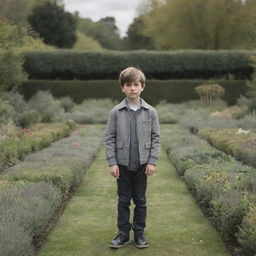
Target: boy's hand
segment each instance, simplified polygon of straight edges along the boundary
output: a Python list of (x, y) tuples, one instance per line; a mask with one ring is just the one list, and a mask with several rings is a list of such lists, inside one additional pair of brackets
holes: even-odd
[(110, 174), (114, 177), (118, 179), (120, 175), (119, 170), (119, 169), (118, 165), (111, 165), (113, 166), (109, 166), (109, 168)]
[(155, 170), (155, 166), (151, 164), (147, 164), (145, 172), (146, 175), (148, 176), (153, 174)]

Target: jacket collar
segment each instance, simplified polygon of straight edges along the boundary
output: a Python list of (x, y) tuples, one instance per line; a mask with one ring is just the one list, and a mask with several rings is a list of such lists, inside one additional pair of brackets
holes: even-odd
[[(118, 109), (127, 108), (128, 110), (128, 104), (127, 106), (126, 98), (119, 104), (118, 105)], [(141, 107), (146, 108), (144, 109), (149, 109), (149, 105), (141, 98), (140, 99), (141, 103)]]

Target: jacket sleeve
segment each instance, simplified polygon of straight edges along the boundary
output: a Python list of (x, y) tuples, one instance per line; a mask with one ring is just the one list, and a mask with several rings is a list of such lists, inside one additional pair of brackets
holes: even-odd
[(156, 165), (156, 163), (159, 157), (160, 149), (160, 127), (158, 117), (158, 115), (155, 109), (154, 110), (152, 116), (152, 121), (151, 138), (151, 147), (150, 154), (148, 162), (150, 164)]
[(116, 110), (114, 109), (112, 109), (109, 116), (108, 121), (105, 139), (106, 157), (107, 162), (108, 160), (108, 164), (109, 166), (117, 164), (116, 153), (116, 125), (117, 127), (116, 121), (117, 123), (116, 114)]

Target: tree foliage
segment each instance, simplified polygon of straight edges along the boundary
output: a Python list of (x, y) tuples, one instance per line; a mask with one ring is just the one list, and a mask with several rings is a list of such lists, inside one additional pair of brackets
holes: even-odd
[(79, 18), (78, 26), (78, 30), (84, 34), (93, 38), (99, 42), (102, 47), (111, 50), (121, 50), (122, 48), (122, 41), (119, 34), (119, 31), (115, 23), (115, 18), (113, 17), (105, 17), (96, 22), (95, 22), (88, 18)]
[(59, 6), (56, 2), (52, 3), (51, 2), (47, 2), (41, 5), (36, 5), (33, 9), (31, 15), (28, 16), (28, 20), (33, 29), (40, 34), (40, 35), (44, 40), (45, 43), (56, 46), (62, 48), (71, 48), (74, 44), (76, 40), (76, 28), (77, 22), (75, 17), (70, 13), (65, 11), (63, 6)]
[(127, 32), (127, 37), (123, 39), (126, 41), (127, 48), (130, 49), (134, 50), (137, 49), (146, 49), (151, 50), (149, 49), (154, 49), (154, 45), (153, 38), (149, 35), (145, 34), (145, 21), (142, 16), (138, 17), (136, 17), (130, 25)]
[(24, 61), (23, 57), (17, 49), (18, 46), (22, 43), (21, 39), (21, 35), (23, 32), (20, 27), (15, 26), (6, 24), (1, 22), (0, 25), (0, 91), (9, 90), (22, 84), (27, 78), (27, 76), (23, 69), (23, 65)]
[[(255, 46), (256, 26), (256, 0), (168, 0), (164, 1), (150, 0), (151, 5), (144, 9), (148, 10), (144, 19), (146, 26), (145, 30), (147, 34), (152, 36), (157, 49), (179, 49), (183, 48), (208, 49), (228, 49), (251, 48)], [(139, 10), (144, 10), (141, 6)]]

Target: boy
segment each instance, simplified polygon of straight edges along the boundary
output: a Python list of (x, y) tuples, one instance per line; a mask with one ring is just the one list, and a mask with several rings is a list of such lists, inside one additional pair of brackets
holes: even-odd
[[(160, 131), (157, 113), (155, 109), (139, 97), (145, 86), (145, 76), (138, 68), (130, 67), (122, 71), (119, 78), (122, 92), (126, 95), (126, 98), (112, 109), (109, 116), (105, 140), (106, 154), (106, 158), (108, 162), (110, 174), (117, 179), (118, 207), (118, 215), (117, 224), (119, 231), (117, 235), (112, 241), (110, 245), (111, 248), (119, 248), (129, 241), (129, 233), (132, 227), (134, 233), (134, 240), (138, 248), (145, 248), (150, 246), (144, 236), (144, 229), (146, 225), (146, 198), (147, 176), (152, 175), (155, 170), (155, 166), (159, 155), (160, 143)], [(133, 223), (129, 223), (130, 215), (130, 210), (129, 208), (131, 197), (135, 205), (134, 212)]]

